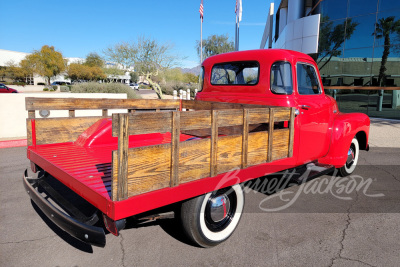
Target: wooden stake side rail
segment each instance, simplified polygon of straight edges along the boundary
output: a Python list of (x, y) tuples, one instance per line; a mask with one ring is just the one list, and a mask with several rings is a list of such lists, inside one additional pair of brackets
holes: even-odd
[[(113, 114), (113, 135), (118, 137), (118, 151), (113, 151), (112, 160), (112, 200), (117, 201), (124, 200), (130, 197), (163, 188), (178, 186), (179, 184), (213, 176), (230, 171), (293, 156), (294, 114), (294, 108), (266, 107), (248, 108), (242, 104), (230, 106), (216, 104), (217, 109), (205, 110), (212, 107), (214, 103), (209, 104), (196, 101), (189, 101), (194, 103), (183, 103), (182, 107), (188, 109), (201, 108), (197, 111), (132, 113)], [(155, 132), (171, 132), (171, 143), (143, 147), (129, 148), (127, 141), (130, 135), (153, 133)], [(180, 142), (179, 137), (181, 132), (189, 130), (199, 130), (208, 128), (211, 135), (207, 138)], [(248, 132), (252, 125), (264, 124), (273, 125), (284, 121), (288, 121), (289, 128), (275, 129), (270, 126), (267, 130)], [(222, 135), (219, 130), (228, 127), (240, 127), (240, 134)], [(223, 109), (223, 106), (228, 106), (234, 109)]]
[[(118, 150), (112, 152), (112, 172), (111, 199), (115, 201), (123, 200), (136, 195), (168, 187), (174, 187), (180, 184), (224, 173), (234, 169), (240, 169), (293, 156), (293, 150), (295, 109), (291, 108), (231, 103), (177, 100), (87, 99), (26, 98), (26, 106), (29, 116), (27, 123), (28, 146), (58, 143), (73, 142), (94, 123), (107, 116), (109, 109), (127, 109), (128, 113), (112, 114), (112, 135), (118, 137)], [(149, 146), (129, 148), (129, 135), (156, 133), (171, 133), (171, 143)], [(69, 110), (69, 118), (35, 118), (35, 110)], [(75, 110), (92, 110), (92, 108), (102, 110), (103, 117), (75, 117)], [(188, 132), (192, 135), (202, 137), (180, 143), (180, 134)], [(289, 128), (275, 128), (270, 125), (283, 125), (287, 120)], [(157, 112), (134, 112), (138, 110), (153, 110)]]
[(147, 110), (169, 110), (173, 109), (178, 110), (180, 106), (180, 100), (158, 100), (136, 99), (101, 99), (79, 98), (41, 98), (27, 97), (25, 103), (29, 118), (35, 118), (35, 110), (69, 110), (69, 117), (75, 117), (75, 110), (93, 110), (97, 109), (102, 111), (103, 116), (107, 116), (109, 109)]
[[(79, 135), (101, 118), (108, 117), (108, 109), (126, 109), (130, 112), (137, 110), (154, 110), (158, 111), (167, 110), (180, 110), (180, 100), (156, 100), (134, 99), (101, 99), (79, 98), (43, 98), (27, 97), (25, 101), (26, 109), (28, 112), (28, 118), (26, 124), (27, 128), (28, 146), (56, 143), (72, 142), (76, 140)], [(69, 117), (63, 118), (36, 118), (35, 112), (40, 110), (67, 110)], [(75, 117), (75, 110), (95, 110), (97, 109), (102, 111), (102, 117), (97, 116)], [(33, 140), (32, 133), (32, 119), (35, 119), (35, 140)]]

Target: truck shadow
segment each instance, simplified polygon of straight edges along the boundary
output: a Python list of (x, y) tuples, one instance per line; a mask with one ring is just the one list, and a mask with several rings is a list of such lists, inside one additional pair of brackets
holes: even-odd
[[(183, 231), (183, 227), (180, 221), (180, 203), (176, 203), (170, 205), (141, 214), (128, 218), (126, 224), (124, 231), (131, 229), (137, 229), (149, 227), (154, 226), (158, 226), (169, 235), (178, 241), (192, 246), (194, 245), (189, 239)], [(157, 217), (160, 214), (169, 214), (166, 216), (164, 215), (164, 218), (153, 220), (145, 220), (141, 219), (148, 216), (148, 215)]]
[(34, 209), (41, 218), (52, 231), (62, 239), (70, 245), (77, 249), (87, 253), (93, 253), (93, 249), (92, 246), (86, 243), (82, 242), (65, 232), (52, 222), (40, 209), (31, 199), (31, 204)]

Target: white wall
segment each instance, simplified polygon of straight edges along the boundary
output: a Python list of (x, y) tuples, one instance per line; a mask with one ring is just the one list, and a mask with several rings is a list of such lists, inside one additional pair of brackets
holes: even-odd
[[(73, 98), (99, 98), (122, 99), (127, 99), (127, 94), (88, 94), (78, 93), (74, 94), (70, 93), (20, 93), (18, 94), (0, 94), (0, 138), (6, 138), (8, 139), (13, 138), (17, 139), (26, 138), (26, 124), (27, 112), (25, 109), (25, 97)], [(103, 111), (99, 110), (86, 111), (80, 110), (75, 112), (77, 117), (84, 116), (101, 116)], [(50, 117), (68, 117), (68, 111), (50, 111)], [(110, 114), (116, 112), (126, 112), (126, 110), (113, 110), (108, 112)], [(36, 117), (41, 118), (37, 110)]]
[(278, 40), (274, 43), (273, 48), (277, 48), (293, 50), (301, 52), (308, 54), (313, 53), (317, 53), (318, 49), (319, 28), (320, 22), (320, 14), (304, 17), (293, 21), (287, 24), (286, 26), (280, 34)]

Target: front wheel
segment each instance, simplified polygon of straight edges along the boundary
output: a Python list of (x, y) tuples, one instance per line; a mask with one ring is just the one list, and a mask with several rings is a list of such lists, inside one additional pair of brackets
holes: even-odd
[(347, 153), (347, 159), (345, 165), (339, 169), (339, 172), (342, 177), (347, 176), (351, 174), (355, 169), (357, 165), (359, 154), (359, 145), (358, 140), (354, 137), (351, 142), (350, 147)]
[(206, 194), (189, 200), (183, 203), (181, 207), (181, 218), (183, 227), (186, 234), (194, 243), (202, 247), (212, 247), (226, 240), (234, 231), (238, 224), (242, 214), (244, 206), (244, 194), (241, 185), (237, 184), (237, 185), (212, 192)]

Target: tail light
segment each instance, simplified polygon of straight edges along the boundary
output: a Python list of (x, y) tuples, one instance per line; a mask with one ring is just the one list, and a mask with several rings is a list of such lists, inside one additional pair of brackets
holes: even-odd
[(126, 219), (122, 219), (117, 221), (115, 221), (108, 217), (107, 215), (103, 214), (103, 218), (104, 224), (107, 230), (113, 234), (113, 235), (117, 236), (119, 235), (119, 231), (125, 228), (126, 223)]

